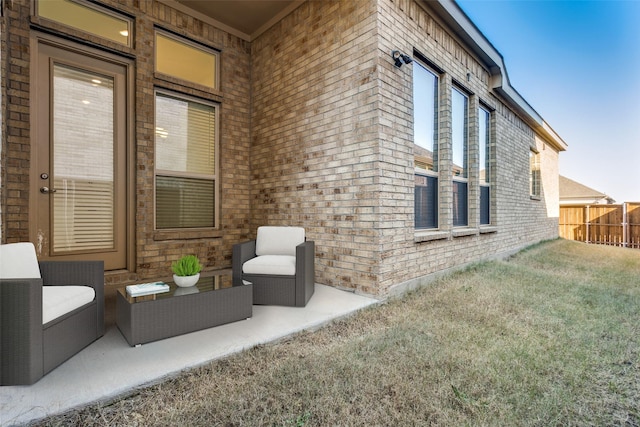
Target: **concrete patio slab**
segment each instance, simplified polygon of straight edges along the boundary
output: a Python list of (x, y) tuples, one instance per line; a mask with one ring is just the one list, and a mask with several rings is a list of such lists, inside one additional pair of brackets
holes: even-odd
[(322, 285), (316, 285), (315, 293), (305, 308), (273, 306), (253, 306), (253, 318), (131, 348), (115, 325), (108, 325), (105, 335), (32, 386), (0, 386), (0, 426), (10, 426), (24, 424), (97, 402), (112, 400), (135, 389), (156, 383), (176, 375), (183, 371), (264, 343), (273, 342), (304, 330), (312, 330), (380, 301)]

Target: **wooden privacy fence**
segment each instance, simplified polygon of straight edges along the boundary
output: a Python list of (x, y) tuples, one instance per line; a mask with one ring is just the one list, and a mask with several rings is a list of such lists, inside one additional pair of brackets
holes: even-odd
[(625, 203), (621, 204), (609, 205), (560, 206), (559, 231), (560, 237), (589, 243), (610, 245), (640, 249), (640, 203)]

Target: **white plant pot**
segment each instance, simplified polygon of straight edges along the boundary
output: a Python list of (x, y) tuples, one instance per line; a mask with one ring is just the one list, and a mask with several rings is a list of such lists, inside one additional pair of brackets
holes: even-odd
[(173, 275), (173, 280), (175, 284), (179, 287), (189, 287), (193, 286), (198, 282), (200, 275), (200, 273), (190, 276), (181, 276)]

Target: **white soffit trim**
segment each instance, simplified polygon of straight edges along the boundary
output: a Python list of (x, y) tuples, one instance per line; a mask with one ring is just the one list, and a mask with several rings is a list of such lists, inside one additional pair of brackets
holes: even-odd
[(184, 13), (200, 20), (246, 41), (250, 41), (250, 36), (245, 33), (212, 18), (204, 14), (194, 10), (174, 0), (158, 0), (159, 2), (171, 7), (180, 12)]
[(438, 0), (434, 2), (428, 1), (427, 3), (438, 12), (440, 16), (480, 59), (484, 61), (488, 67), (491, 74), (491, 88), (497, 92), (509, 102), (513, 108), (517, 110), (530, 125), (547, 140), (560, 151), (565, 151), (568, 145), (546, 122), (524, 98), (511, 86), (503, 57), (462, 10), (454, 0)]
[(251, 34), (248, 34), (233, 27), (225, 24), (207, 15), (197, 11), (175, 0), (157, 0), (160, 2), (177, 10), (218, 28), (243, 40), (251, 42), (282, 19), (289, 14), (307, 0), (295, 0), (281, 11)]
[(251, 33), (250, 41), (254, 40), (274, 25), (292, 12), (296, 9), (303, 3), (308, 0), (295, 0), (288, 6), (263, 25), (256, 30), (252, 35)]

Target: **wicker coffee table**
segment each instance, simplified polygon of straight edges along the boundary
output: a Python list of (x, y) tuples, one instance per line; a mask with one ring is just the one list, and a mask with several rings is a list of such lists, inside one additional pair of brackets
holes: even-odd
[(118, 290), (116, 304), (116, 324), (129, 344), (133, 346), (249, 318), (252, 316), (252, 296), (253, 292), (251, 284), (233, 283), (232, 274), (226, 273), (200, 278), (198, 284), (190, 288), (179, 288), (173, 283), (167, 282), (171, 287), (169, 292), (134, 298), (127, 295), (125, 287)]

